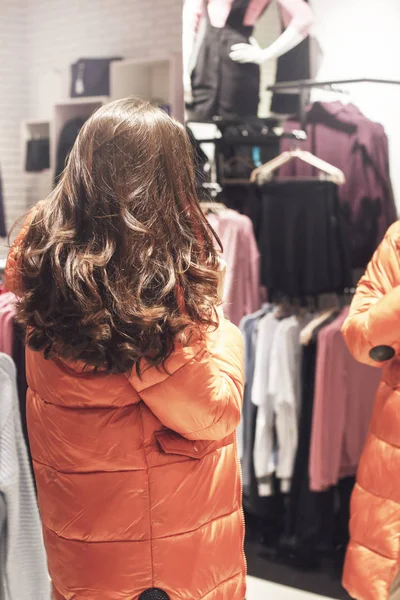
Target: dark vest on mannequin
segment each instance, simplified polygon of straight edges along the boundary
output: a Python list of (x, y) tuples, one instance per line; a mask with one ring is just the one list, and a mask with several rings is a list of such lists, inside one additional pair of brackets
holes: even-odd
[[(215, 116), (234, 117), (256, 116), (258, 111), (260, 88), (260, 69), (259, 65), (234, 63), (229, 57), (230, 47), (236, 43), (248, 43), (250, 37), (253, 33), (253, 27), (247, 27), (243, 25), (246, 12), (251, 0), (234, 0), (225, 26), (221, 29), (213, 28), (209, 20), (207, 6), (205, 8), (207, 26), (205, 35), (192, 76), (193, 103), (188, 109), (188, 117), (192, 120), (208, 120)], [(301, 79), (307, 79), (311, 76), (310, 65), (310, 41), (308, 37), (299, 45), (278, 59), (276, 83)], [(299, 94), (273, 94), (271, 112), (292, 115), (298, 113), (299, 105)]]
[[(297, 46), (282, 56), (278, 60), (276, 74), (276, 83), (280, 83), (312, 78), (311, 67), (310, 63), (311, 45), (310, 38), (308, 37)], [(274, 93), (272, 98), (271, 107), (271, 112), (276, 114), (289, 115), (298, 115), (300, 106), (300, 98), (299, 94), (284, 94)], [(282, 32), (284, 27), (282, 22)], [(309, 0), (305, 0), (308, 4)]]
[(251, 1), (252, 0), (234, 0), (231, 9), (226, 25), (233, 27), (231, 28), (236, 28), (240, 29), (243, 25), (246, 13)]
[(193, 105), (189, 108), (188, 115), (190, 120), (210, 120), (216, 115), (224, 118), (237, 117), (257, 116), (258, 111), (260, 87), (260, 66), (253, 64), (240, 64), (233, 61), (229, 56), (232, 45), (240, 43), (249, 43), (249, 39), (253, 32), (253, 27), (243, 26), (245, 15), (251, 0), (234, 0), (226, 23), (223, 28), (216, 28), (211, 25), (206, 9), (207, 28), (192, 76)]

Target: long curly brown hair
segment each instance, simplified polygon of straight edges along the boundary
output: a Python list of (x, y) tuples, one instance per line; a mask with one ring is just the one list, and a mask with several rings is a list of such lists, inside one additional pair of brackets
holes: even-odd
[(164, 365), (179, 335), (184, 332), (186, 339), (196, 331), (200, 333), (217, 323), (215, 308), (218, 303), (218, 261), (214, 234), (203, 215), (196, 195), (193, 160), (190, 142), (182, 125), (157, 108), (136, 99), (123, 99), (102, 107), (86, 122), (77, 139), (60, 182), (48, 199), (37, 207), (22, 246), (21, 276), (24, 293), (19, 306), (19, 319), (27, 328), (27, 343), (34, 351), (44, 351), (46, 358), (58, 357), (112, 373), (126, 373), (134, 367), (139, 371), (142, 358), (152, 365)]

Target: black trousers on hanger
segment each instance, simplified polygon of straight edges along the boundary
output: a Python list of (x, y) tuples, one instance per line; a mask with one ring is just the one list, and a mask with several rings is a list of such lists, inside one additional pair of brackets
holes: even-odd
[(312, 341), (303, 349), (302, 364), (302, 405), (299, 426), (298, 446), (295, 463), (289, 504), (288, 533), (295, 536), (297, 544), (296, 553), (297, 559), (305, 564), (315, 561), (318, 544), (323, 543), (327, 545), (332, 544), (334, 515), (334, 490), (318, 493), (310, 491), (309, 474), (308, 476), (314, 404), (315, 378), (317, 355), (318, 333), (337, 318), (337, 313), (335, 313), (314, 330)]
[(270, 298), (279, 292), (291, 297), (300, 298), (328, 293), (341, 292), (352, 285), (348, 241), (345, 237), (336, 184), (327, 181), (309, 180), (271, 182), (262, 186), (262, 214), (259, 237), (262, 282), (268, 289)]

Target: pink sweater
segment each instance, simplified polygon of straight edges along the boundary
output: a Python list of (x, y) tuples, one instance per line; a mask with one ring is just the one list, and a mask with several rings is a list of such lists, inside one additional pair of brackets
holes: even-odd
[[(303, 0), (278, 0), (284, 24), (286, 28), (290, 23), (297, 27), (298, 30), (305, 35), (309, 33), (314, 21), (312, 10), (308, 4)], [(212, 25), (217, 28), (222, 28), (226, 23), (232, 6), (233, 0), (206, 0), (208, 10), (208, 14)], [(184, 26), (191, 30), (195, 33), (204, 14), (204, 0), (184, 0), (183, 16)], [(248, 7), (243, 24), (246, 26), (251, 26), (255, 25), (257, 21), (272, 0), (251, 0)]]
[(318, 346), (310, 459), (309, 470), (311, 491), (322, 491), (337, 484), (340, 479), (355, 475), (368, 432), (375, 397), (378, 387), (381, 374), (380, 370), (359, 363), (353, 358), (348, 350), (341, 332), (341, 328), (350, 310), (346, 307), (334, 322), (320, 331), (318, 338)]
[(230, 319), (233, 324), (238, 325), (243, 317), (258, 310), (261, 304), (260, 293), (259, 264), (260, 257), (258, 247), (255, 239), (252, 222), (247, 216), (240, 214), (233, 210), (227, 209), (218, 214), (210, 214), (206, 217), (220, 239), (224, 248), (223, 257), (227, 264), (227, 271), (225, 283), (224, 304), (224, 312), (226, 317)]

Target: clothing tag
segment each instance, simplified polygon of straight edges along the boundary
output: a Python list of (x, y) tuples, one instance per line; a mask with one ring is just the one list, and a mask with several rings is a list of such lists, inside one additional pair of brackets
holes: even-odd
[(84, 63), (80, 63), (78, 66), (78, 72), (77, 77), (75, 83), (75, 93), (79, 95), (83, 94), (85, 90), (84, 85), (84, 73), (85, 67)]
[(75, 85), (75, 92), (80, 95), (84, 93), (84, 85), (83, 80), (79, 79), (77, 79)]
[(256, 168), (260, 167), (262, 166), (261, 155), (261, 148), (259, 147), (253, 147), (252, 150), (252, 157)]

